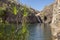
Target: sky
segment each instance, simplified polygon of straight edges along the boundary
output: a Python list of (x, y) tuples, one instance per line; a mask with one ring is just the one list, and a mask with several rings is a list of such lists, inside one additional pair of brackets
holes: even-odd
[(54, 2), (54, 0), (19, 0), (19, 2), (20, 2), (27, 5), (27, 6), (32, 7), (32, 8), (40, 11), (41, 10), (47, 5), (48, 5)]

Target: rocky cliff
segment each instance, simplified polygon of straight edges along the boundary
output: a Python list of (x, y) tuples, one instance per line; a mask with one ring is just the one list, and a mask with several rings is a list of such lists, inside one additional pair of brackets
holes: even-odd
[(41, 11), (40, 12), (40, 16), (43, 22), (46, 23), (51, 23), (52, 19), (53, 9), (53, 4), (49, 4), (51, 5), (45, 6), (45, 8)]
[[(16, 23), (17, 20), (19, 23), (22, 23), (22, 17), (24, 12), (24, 5), (20, 4), (15, 1), (12, 2), (12, 1), (9, 1), (7, 0), (6, 2), (5, 0), (0, 0), (0, 7), (5, 8), (5, 10), (3, 12), (4, 12), (4, 16), (2, 16), (2, 18), (5, 21), (9, 22), (9, 23)], [(26, 6), (27, 9), (28, 16), (27, 16), (27, 23), (38, 23), (39, 22), (36, 16), (34, 15), (38, 13), (39, 11), (36, 10), (30, 7), (29, 7)], [(12, 8), (11, 8), (11, 4), (13, 6), (13, 5), (16, 5), (16, 6), (18, 9), (20, 8), (20, 10), (17, 15), (14, 15), (11, 11)], [(41, 17), (40, 20), (41, 20)], [(17, 17), (18, 16), (18, 17)], [(18, 19), (17, 18), (18, 18)]]

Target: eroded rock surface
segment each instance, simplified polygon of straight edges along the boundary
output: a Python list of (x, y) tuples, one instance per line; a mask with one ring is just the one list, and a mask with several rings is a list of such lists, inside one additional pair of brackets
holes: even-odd
[(52, 33), (53, 40), (60, 40), (60, 0), (55, 0), (53, 7), (53, 17), (51, 25)]

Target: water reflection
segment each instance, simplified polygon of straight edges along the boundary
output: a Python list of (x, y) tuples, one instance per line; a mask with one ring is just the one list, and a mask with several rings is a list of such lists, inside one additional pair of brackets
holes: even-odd
[[(41, 26), (41, 24), (31, 24), (28, 29), (29, 30), (29, 39), (28, 40), (51, 40), (51, 38), (50, 38), (50, 32), (49, 33), (44, 29), (44, 26)], [(49, 30), (50, 31), (50, 30)], [(47, 36), (47, 37), (46, 37)], [(49, 38), (48, 38), (49, 37)]]
[(49, 24), (44, 24), (44, 40), (52, 40), (51, 33), (51, 28)]

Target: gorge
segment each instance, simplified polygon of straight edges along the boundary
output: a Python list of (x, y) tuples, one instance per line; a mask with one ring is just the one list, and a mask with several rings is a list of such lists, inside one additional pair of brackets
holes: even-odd
[[(18, 22), (19, 25), (18, 25), (18, 30), (20, 30), (19, 28), (20, 28), (21, 25), (20, 24), (24, 25), (22, 27), (23, 29), (22, 30), (23, 32), (22, 33), (24, 33), (27, 30), (27, 28), (25, 28), (28, 24), (30, 24), (30, 27), (28, 27), (29, 29), (28, 30), (29, 30), (29, 32), (32, 32), (30, 33), (30, 37), (29, 38), (32, 38), (30, 40), (32, 39), (33, 40), (34, 39), (34, 40), (37, 40), (38, 39), (38, 40), (41, 40), (41, 38), (40, 37), (43, 37), (42, 40), (44, 39), (44, 40), (47, 39), (47, 40), (60, 40), (60, 0), (56, 0), (52, 3), (44, 7), (44, 9), (42, 11), (39, 11), (34, 9), (33, 8), (29, 7), (27, 5), (24, 5), (16, 2), (16, 1), (13, 0), (7, 0), (5, 1), (5, 0), (0, 0), (0, 22), (1, 24), (4, 23), (5, 26), (5, 23), (7, 23), (7, 24), (9, 23), (9, 24), (15, 24), (16, 25), (17, 23), (16, 22)], [(48, 34), (48, 36), (47, 37), (49, 37), (49, 38), (46, 38), (44, 36), (46, 36)], [(7, 28), (9, 28), (10, 29), (9, 25)], [(50, 39), (50, 37), (52, 37), (52, 39)], [(24, 22), (26, 22), (25, 24)], [(46, 33), (45, 31), (47, 31)], [(15, 14), (12, 14), (15, 13)], [(32, 23), (32, 26), (31, 26)], [(17, 26), (16, 29), (17, 29)], [(46, 35), (43, 35), (46, 34)], [(39, 23), (39, 24), (38, 23)], [(26, 24), (27, 24), (27, 25)], [(40, 25), (41, 24), (41, 25)], [(43, 24), (43, 25), (42, 24)], [(11, 25), (10, 25), (11, 26)], [(42, 26), (41, 26), (42, 25)], [(3, 26), (4, 27), (4, 26)], [(24, 28), (25, 28), (25, 29)], [(2, 30), (2, 29), (1, 29)], [(7, 30), (7, 29), (6, 29)], [(32, 31), (31, 31), (32, 30)], [(5, 32), (5, 31), (4, 31)], [(21, 31), (20, 31), (21, 32)], [(41, 32), (41, 33), (40, 33)], [(23, 35), (24, 36), (24, 35)], [(32, 35), (32, 36), (31, 35)], [(45, 39), (44, 39), (45, 38)]]

